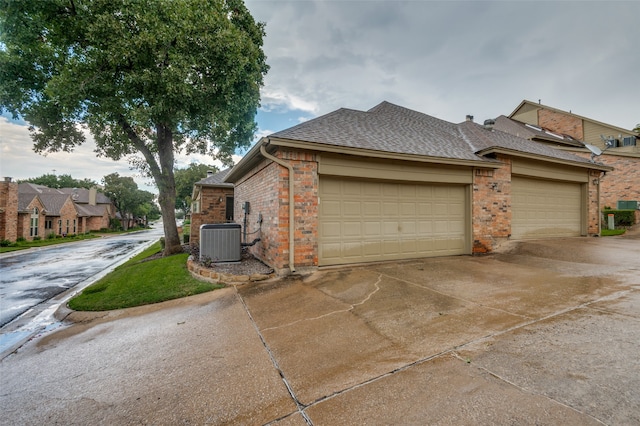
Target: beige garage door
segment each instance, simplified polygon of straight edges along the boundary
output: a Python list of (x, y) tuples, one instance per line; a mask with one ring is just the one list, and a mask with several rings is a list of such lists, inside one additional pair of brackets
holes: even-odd
[(467, 246), (465, 186), (455, 186), (394, 183), (357, 180), (348, 180), (330, 177), (320, 177), (320, 209), (319, 262), (321, 266), (341, 264), (463, 254), (469, 253)]
[(519, 239), (576, 236), (581, 236), (582, 206), (581, 185), (576, 183), (552, 181), (514, 176), (512, 180), (512, 239)]

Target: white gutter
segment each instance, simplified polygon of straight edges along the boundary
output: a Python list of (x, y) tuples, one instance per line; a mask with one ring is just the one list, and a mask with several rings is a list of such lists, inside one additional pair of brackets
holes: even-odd
[(295, 272), (294, 260), (295, 248), (294, 240), (295, 232), (294, 234), (295, 229), (294, 192), (294, 173), (293, 166), (274, 156), (266, 152), (265, 146), (269, 144), (269, 140), (268, 137), (266, 143), (262, 143), (260, 146), (260, 153), (266, 158), (288, 169), (289, 177), (289, 268), (291, 273)]

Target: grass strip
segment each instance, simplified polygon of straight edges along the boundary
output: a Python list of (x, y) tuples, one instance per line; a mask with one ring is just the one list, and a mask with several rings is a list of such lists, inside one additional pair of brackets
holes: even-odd
[(612, 229), (614, 230), (606, 229), (602, 229), (601, 232), (601, 236), (615, 236), (624, 234), (627, 231), (624, 229)]
[(158, 252), (160, 248), (158, 243), (127, 262), (102, 279), (84, 289), (81, 293), (70, 300), (68, 304), (71, 309), (82, 311), (101, 311), (146, 305), (188, 296), (210, 291), (224, 287), (224, 284), (214, 284), (198, 280), (192, 277), (186, 267), (187, 253), (158, 258), (146, 261), (141, 261)]

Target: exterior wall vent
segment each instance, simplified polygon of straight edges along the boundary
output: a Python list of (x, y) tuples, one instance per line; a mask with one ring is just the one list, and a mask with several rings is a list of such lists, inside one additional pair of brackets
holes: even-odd
[(237, 262), (241, 260), (241, 228), (240, 224), (230, 223), (222, 223), (220, 224), (205, 224), (200, 226), (200, 261), (207, 258), (215, 262)]

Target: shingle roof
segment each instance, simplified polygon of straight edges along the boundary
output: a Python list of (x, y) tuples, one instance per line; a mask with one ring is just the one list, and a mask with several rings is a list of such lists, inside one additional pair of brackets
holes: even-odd
[(83, 217), (84, 216), (90, 217), (91, 216), (103, 216), (105, 212), (106, 207), (103, 205), (96, 205), (94, 206), (86, 204), (76, 204), (76, 208), (79, 216)]
[[(77, 194), (77, 198), (74, 200), (76, 203), (89, 204), (89, 196), (90, 190), (85, 188), (61, 188), (60, 191), (64, 193), (72, 195)], [(96, 204), (110, 204), (111, 200), (103, 193), (98, 191), (96, 195)]]
[(566, 135), (562, 135), (534, 126), (520, 122), (502, 115), (496, 118), (494, 128), (501, 131), (530, 140), (535, 138), (540, 139), (561, 145), (576, 147), (584, 147), (584, 145), (579, 141)]
[(444, 121), (428, 115), (386, 102), (382, 103), (366, 112), (343, 108), (336, 111), (271, 135), (270, 137), (278, 138), (386, 152), (465, 160), (482, 160), (471, 151), (469, 146), (459, 133), (455, 124)]
[(52, 216), (59, 216), (61, 209), (65, 203), (69, 198), (69, 194), (60, 194), (47, 193), (43, 194), (40, 194), (39, 197), (43, 204), (47, 215)]
[(18, 212), (22, 212), (26, 211), (29, 205), (32, 201), (34, 198), (38, 196), (38, 194), (30, 193), (19, 193), (18, 196)]
[(415, 111), (386, 102), (382, 103), (366, 112), (342, 108), (336, 111), (271, 135), (272, 138), (288, 139), (330, 145), (373, 150), (394, 153), (421, 155), (446, 159), (453, 159), (487, 161), (477, 154), (490, 148), (503, 149), (579, 163), (589, 163), (586, 159), (569, 153), (557, 150), (547, 145), (496, 130), (490, 131), (475, 123), (467, 121), (459, 124), (452, 123)]
[(590, 163), (588, 159), (583, 158), (565, 151), (558, 150), (548, 145), (529, 140), (507, 133), (497, 130), (489, 130), (475, 123), (469, 122), (463, 122), (458, 125), (460, 132), (473, 148), (476, 153), (492, 149), (505, 149), (529, 154), (580, 163)]
[(234, 185), (232, 183), (228, 183), (224, 182), (224, 179), (232, 168), (228, 168), (198, 181), (194, 185), (207, 186), (233, 187)]
[(84, 188), (61, 188), (63, 189), (50, 188), (42, 185), (30, 183), (20, 183), (18, 186), (18, 210), (22, 212), (26, 211), (29, 205), (35, 197), (38, 197), (43, 205), (47, 216), (59, 216), (62, 208), (67, 200), (75, 194), (79, 194), (77, 198), (73, 203), (77, 211), (80, 216), (102, 216), (105, 211), (105, 204), (110, 204), (111, 202), (107, 196), (98, 191), (96, 199), (97, 205), (93, 206), (89, 205), (89, 190)]

